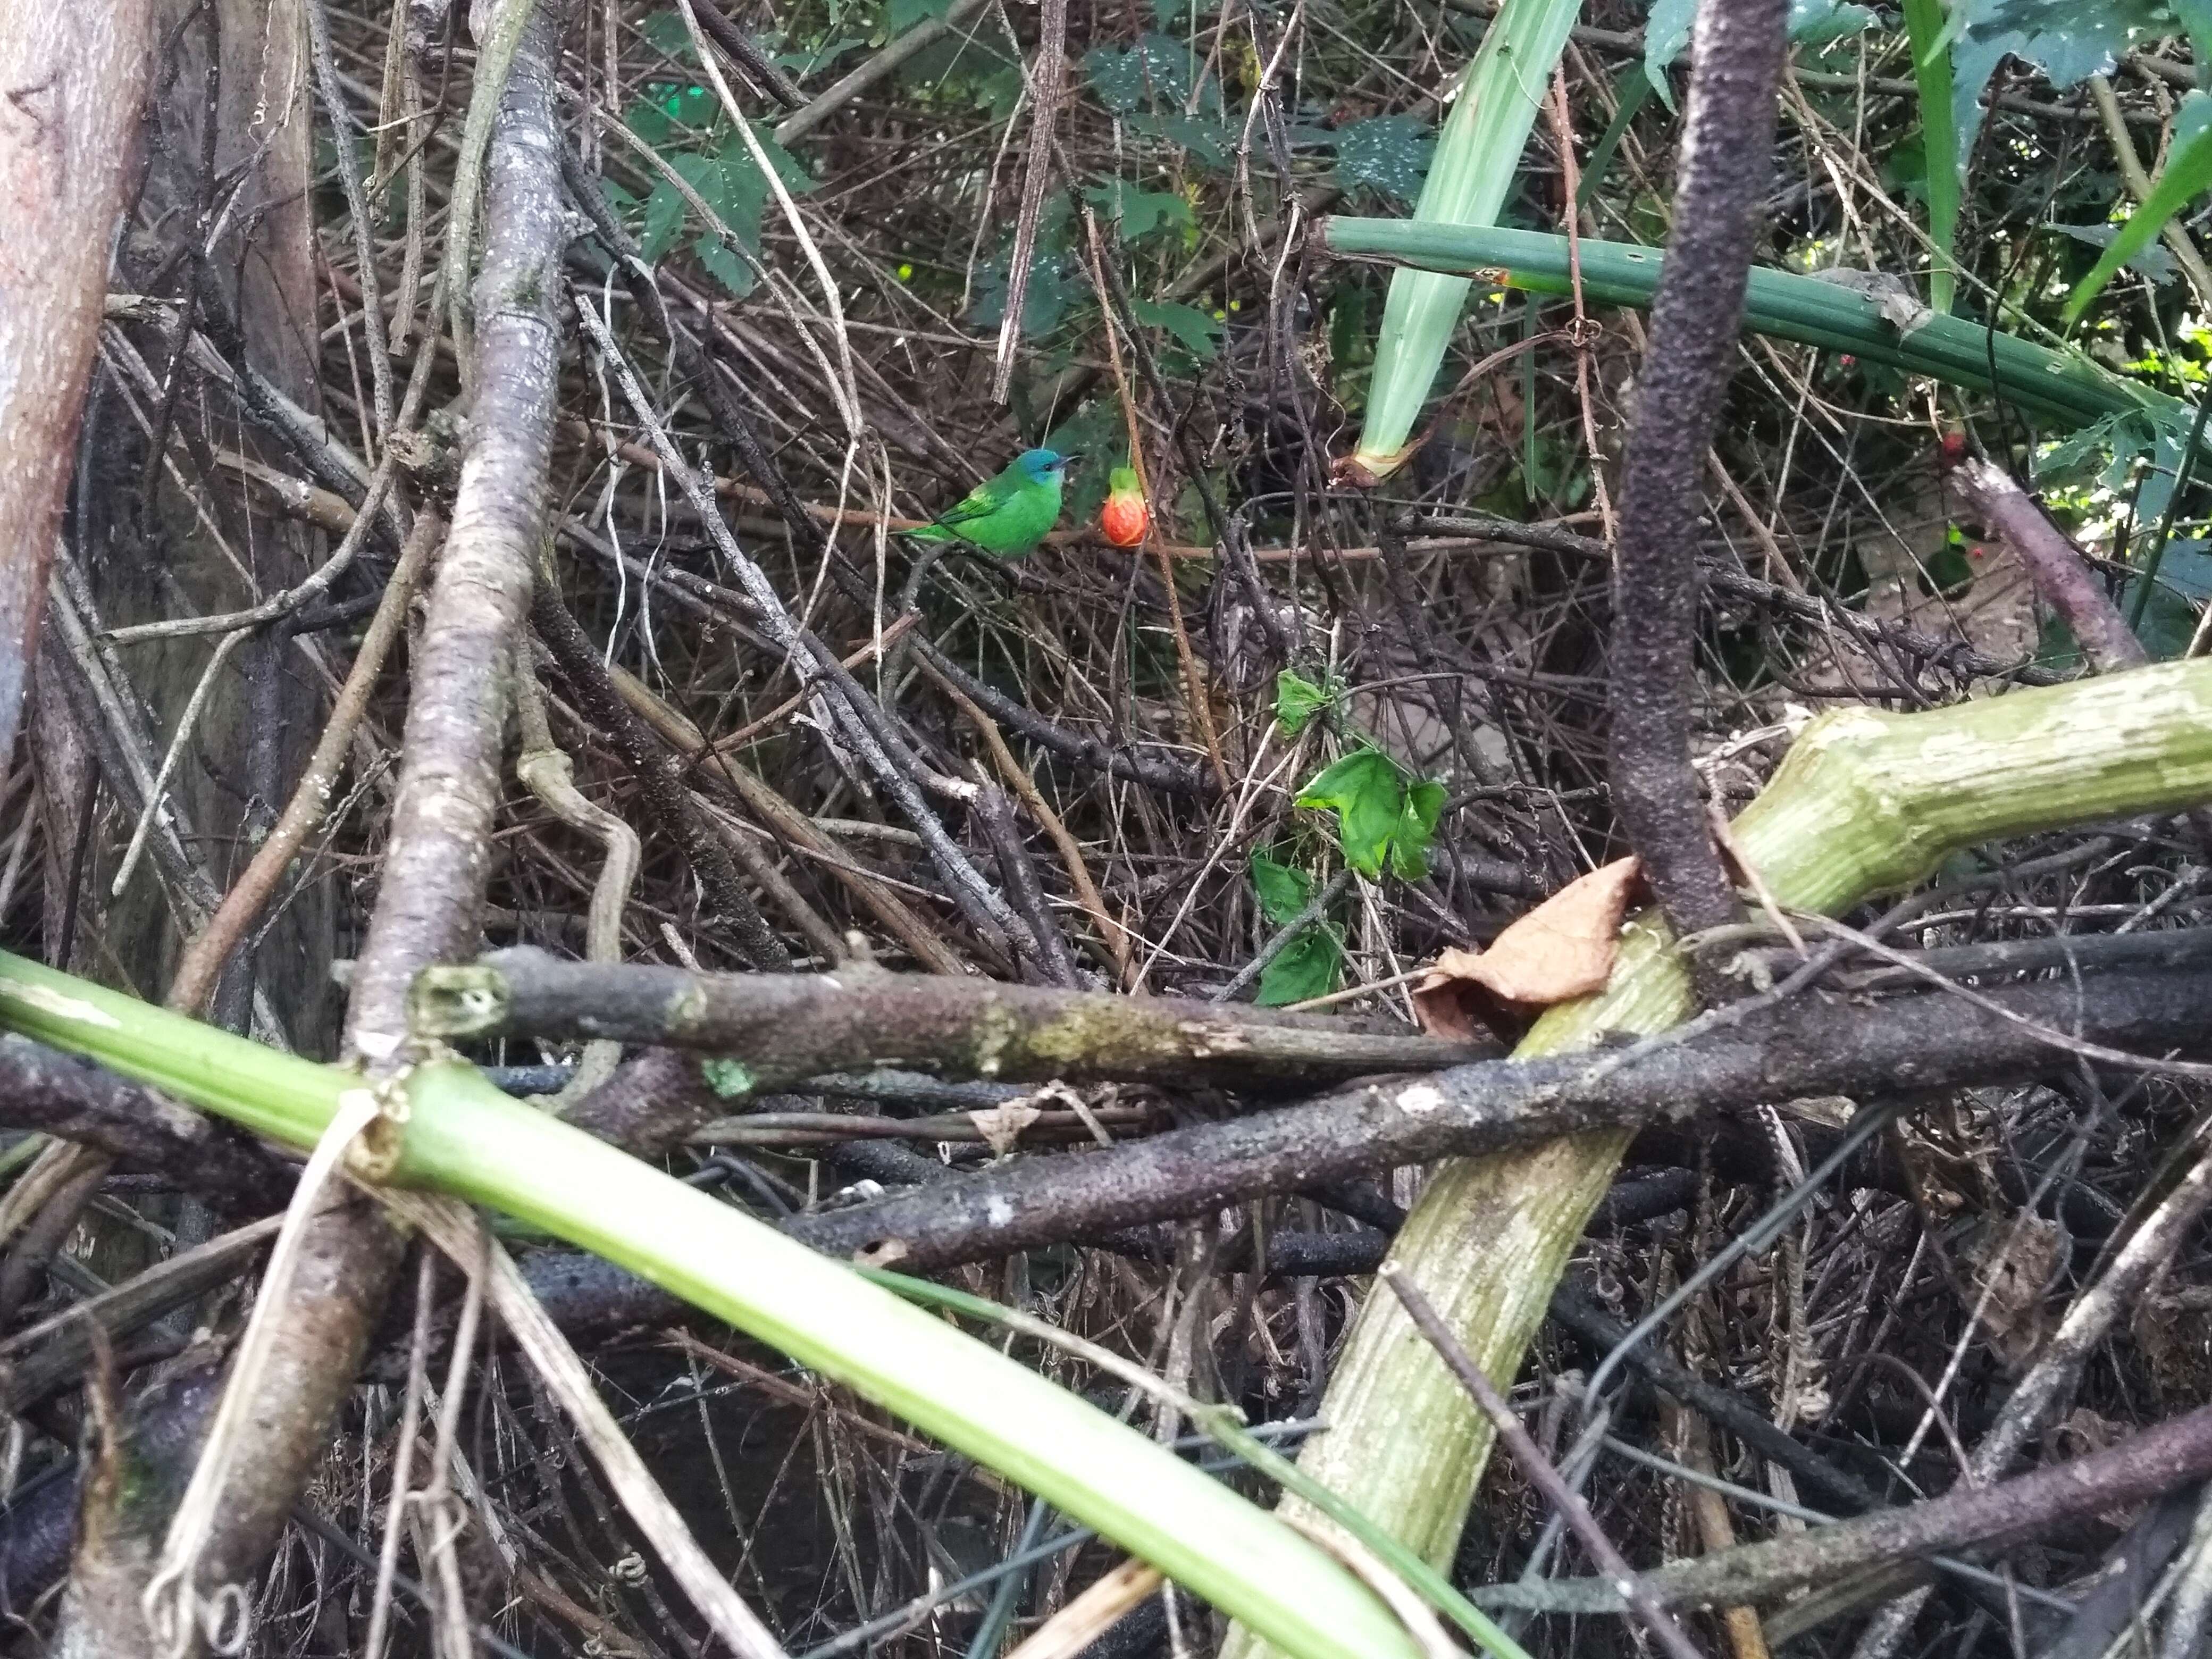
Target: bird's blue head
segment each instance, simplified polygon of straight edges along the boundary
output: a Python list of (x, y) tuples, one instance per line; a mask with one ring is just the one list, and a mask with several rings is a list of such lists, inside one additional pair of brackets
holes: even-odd
[(1047, 448), (1036, 448), (1023, 453), (1014, 463), (1026, 480), (1040, 483), (1059, 483), (1066, 471), (1081, 458), (1076, 455), (1065, 455)]

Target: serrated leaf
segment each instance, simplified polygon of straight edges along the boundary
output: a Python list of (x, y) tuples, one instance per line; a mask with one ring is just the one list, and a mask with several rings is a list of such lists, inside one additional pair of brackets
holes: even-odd
[(1334, 694), (1322, 685), (1316, 684), (1287, 668), (1278, 672), (1275, 718), (1278, 726), (1287, 735), (1295, 736), (1300, 733), (1315, 715), (1327, 708), (1334, 700)]
[(1407, 114), (1391, 114), (1347, 125), (1336, 131), (1334, 176), (1337, 185), (1346, 191), (1364, 185), (1395, 200), (1410, 204), (1419, 198), (1434, 154), (1436, 138), (1425, 122)]
[(752, 267), (714, 236), (702, 236), (695, 242), (693, 251), (703, 269), (734, 298), (744, 299), (757, 287), (757, 278)]
[(1331, 994), (1338, 987), (1343, 957), (1341, 947), (1332, 930), (1324, 925), (1316, 925), (1302, 931), (1263, 969), (1255, 998), (1257, 1006), (1281, 1006)]
[(1162, 328), (1188, 352), (1200, 360), (1211, 360), (1215, 354), (1221, 325), (1202, 311), (1186, 304), (1133, 301), (1131, 307), (1138, 320), (1148, 325)]
[(1314, 878), (1308, 871), (1280, 862), (1264, 851), (1255, 851), (1249, 860), (1250, 877), (1263, 916), (1271, 926), (1279, 928), (1290, 924), (1311, 902)]
[(657, 261), (665, 253), (684, 222), (689, 205), (675, 186), (664, 178), (658, 179), (645, 204), (643, 227), (639, 243), (640, 256), (649, 264)]

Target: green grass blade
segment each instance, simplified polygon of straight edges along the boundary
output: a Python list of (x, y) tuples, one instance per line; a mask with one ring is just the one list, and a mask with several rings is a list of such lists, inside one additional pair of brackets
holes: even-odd
[[(1413, 222), (1486, 226), (1494, 222), (1512, 186), (1537, 113), (1579, 9), (1579, 0), (1506, 0), (1486, 32), (1443, 125)], [(1377, 481), (1399, 466), (1464, 307), (1469, 284), (1462, 276), (1407, 270), (1393, 276), (1381, 325), (1362, 434), (1352, 464)]]
[[(439, 1191), (500, 1212), (621, 1265), (868, 1398), (1037, 1494), (1304, 1659), (1419, 1659), (1413, 1638), (1350, 1571), (1294, 1529), (1074, 1395), (770, 1227), (498, 1091), (466, 1063), (438, 1061), (416, 1068), (404, 1080), (410, 1114), (394, 1183)], [(365, 1086), (356, 1073), (287, 1055), (21, 958), (0, 953), (0, 1026), (78, 1053), (261, 1134), (306, 1148), (331, 1120), (343, 1094)]]
[(1901, 0), (1920, 105), (1930, 236), (1939, 250), (1930, 276), (1931, 308), (1947, 314), (1953, 309), (1956, 273), (1952, 261), (1962, 187), (1954, 110), (1954, 84), (1943, 0)]

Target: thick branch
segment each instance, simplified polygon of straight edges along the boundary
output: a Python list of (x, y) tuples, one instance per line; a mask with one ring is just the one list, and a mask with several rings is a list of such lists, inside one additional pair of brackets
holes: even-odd
[[(1816, 1093), (1854, 1094), (2016, 1080), (2074, 1066), (2071, 1050), (1945, 993), (1858, 1005), (1821, 1000), (1781, 1005), (1694, 1039), (1651, 1048), (1632, 1061), (1586, 1054), (1465, 1066), (1425, 1079), (1369, 1082), (1295, 1107), (1170, 1133), (1106, 1151), (1012, 1161), (963, 1181), (793, 1220), (792, 1233), (823, 1252), (924, 1269), (1205, 1212), (1220, 1206), (1394, 1166), (1549, 1140), (1557, 1136)], [(2154, 1053), (2204, 1045), (2197, 1027), (2212, 969), (2129, 973), (2014, 988), (1989, 994), (2006, 1009), (2057, 1031)]]
[(80, 419), (104, 307), (112, 228), (119, 211), (131, 134), (138, 121), (149, 53), (150, 9), (146, 0), (118, 0), (107, 5), (11, 5), (0, 22), (0, 757), (11, 754)]
[(1652, 305), (1650, 337), (1624, 471), (1610, 696), (1609, 770), (1614, 805), (1664, 913), (1680, 934), (1726, 924), (1738, 914), (1735, 892), (1713, 838), (1690, 752), (1700, 476), (1735, 359), (1742, 306), (1771, 168), (1776, 92), (1785, 47), (1786, 0), (1705, 0), (1697, 14), (1695, 65), (1668, 255)]
[(817, 1074), (874, 1064), (1013, 1081), (1110, 1079), (1304, 1086), (1386, 1071), (1429, 1070), (1481, 1057), (1485, 1047), (1413, 1036), (1368, 1036), (1325, 1017), (1286, 1015), (1239, 1006), (1076, 992), (986, 981), (854, 969), (816, 975), (697, 974), (679, 969), (567, 963), (526, 946), (491, 953), (471, 965), (428, 969), (415, 987), (413, 1016), (418, 1033), (454, 1038), (492, 1034), (586, 1036), (710, 1051), (741, 1061), (754, 1091), (779, 1088)]
[(2065, 622), (2095, 671), (2108, 672), (2142, 665), (2148, 660), (2148, 653), (2097, 580), (2081, 551), (2004, 471), (1987, 461), (1974, 457), (1963, 462), (1950, 476), (1972, 513), (2021, 559), (2037, 592)]

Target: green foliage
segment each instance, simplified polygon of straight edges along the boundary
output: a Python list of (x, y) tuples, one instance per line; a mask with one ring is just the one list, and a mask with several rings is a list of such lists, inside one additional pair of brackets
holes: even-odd
[(1184, 304), (1132, 300), (1132, 309), (1139, 323), (1163, 329), (1195, 358), (1204, 362), (1215, 356), (1221, 325), (1201, 310)]
[[(1072, 233), (1073, 207), (1065, 191), (1055, 191), (1046, 197), (1041, 207), (1022, 317), (1024, 338), (1037, 338), (1053, 332), (1075, 307), (1091, 296), (1089, 283)], [(991, 261), (978, 270), (969, 320), (980, 329), (995, 328), (1003, 319), (1009, 295), (1009, 274), (1015, 233), (1009, 226), (1003, 244)]]
[[(757, 256), (763, 216), (770, 195), (769, 183), (739, 135), (721, 118), (715, 95), (699, 87), (661, 83), (628, 112), (625, 121), (697, 194), (744, 249)], [(692, 210), (684, 193), (665, 178), (658, 178), (642, 206), (639, 251), (648, 262), (664, 258), (686, 228)], [(701, 225), (689, 246), (703, 268), (736, 298), (749, 295), (756, 283), (752, 270), (709, 226)], [(756, 126), (756, 137), (786, 189), (795, 196), (812, 191), (815, 181), (801, 165), (776, 143), (768, 124)], [(632, 199), (607, 192), (618, 208), (631, 205)]]
[(1193, 82), (1197, 68), (1190, 46), (1161, 33), (1147, 33), (1131, 47), (1097, 46), (1085, 54), (1081, 63), (1092, 94), (1131, 132), (1178, 146), (1206, 167), (1225, 167), (1235, 135), (1224, 121), (1220, 83), (1208, 73)]
[(1419, 880), (1427, 873), (1427, 854), (1447, 794), (1440, 782), (1414, 779), (1396, 760), (1378, 749), (1363, 748), (1340, 759), (1309, 781), (1296, 800), (1297, 806), (1338, 812), (1340, 842), (1347, 864), (1369, 878), (1379, 878), (1386, 868), (1403, 880)]
[[(1645, 73), (1660, 96), (1673, 108), (1673, 99), (1664, 72), (1689, 46), (1698, 0), (1653, 0), (1645, 31)], [(1874, 15), (1866, 7), (1843, 0), (1791, 0), (1789, 26), (1790, 39), (1798, 44), (1820, 46), (1870, 27)]]
[[(2132, 618), (2134, 631), (2154, 661), (2172, 660), (2185, 655), (2196, 630), (2202, 606), (2212, 597), (2212, 552), (2203, 539), (2171, 538), (2165, 544), (2154, 580), (2139, 574), (2126, 578), (2118, 601), (2123, 611)], [(2140, 604), (2142, 614), (2135, 616)]]
[[(1262, 971), (1255, 1000), (1261, 1006), (1279, 1006), (1328, 994), (1337, 988), (1342, 961), (1342, 948), (1334, 931), (1324, 922), (1307, 927), (1285, 946)], [(1287, 927), (1310, 904), (1315, 884), (1310, 872), (1278, 861), (1267, 852), (1254, 852), (1249, 866), (1262, 916), (1274, 929)]]
[(2069, 328), (2124, 263), (2145, 249), (2160, 229), (2212, 184), (2212, 95), (2191, 89), (2177, 112), (2174, 123), (2175, 138), (2148, 197), (2133, 213), (2091, 272), (2075, 286), (2065, 307), (2064, 322)]
[(951, 0), (887, 0), (884, 15), (884, 28), (890, 36), (896, 37), (922, 22), (942, 18), (949, 9)]
[(1132, 48), (1095, 47), (1085, 54), (1081, 63), (1093, 94), (1109, 112), (1126, 117), (1153, 106), (1181, 107), (1189, 94), (1192, 54), (1189, 47), (1163, 34), (1147, 33)]
[(2154, 34), (2171, 32), (2175, 19), (2167, 0), (1954, 0), (1947, 33), (1951, 43), (1954, 152), (1960, 169), (1966, 166), (1983, 115), (1982, 95), (1998, 64), (2009, 54), (2042, 71), (2055, 88), (2064, 91), (2090, 75), (2109, 70), (2130, 45)]
[[(2172, 254), (2155, 241), (2145, 241), (2121, 255), (2124, 266), (2149, 281), (2161, 286), (2174, 281), (2179, 270)], [(2047, 228), (2069, 239), (2103, 250), (2110, 250), (2126, 234), (2127, 227), (2107, 223), (2090, 224), (2051, 223)]]
[(1103, 186), (1086, 188), (1085, 197), (1124, 242), (1136, 242), (1164, 229), (1180, 234), (1195, 230), (1195, 220), (1190, 202), (1182, 194), (1171, 191), (1146, 191), (1117, 179)]
[(1433, 155), (1436, 141), (1426, 123), (1411, 115), (1394, 114), (1352, 123), (1338, 129), (1334, 136), (1336, 184), (1347, 191), (1364, 186), (1397, 202), (1411, 204), (1418, 199)]
[(1339, 988), (1343, 961), (1342, 947), (1328, 925), (1318, 923), (1305, 929), (1283, 947), (1262, 970), (1254, 1000), (1260, 1006), (1282, 1006), (1328, 995)]
[(1262, 915), (1271, 926), (1279, 928), (1292, 921), (1311, 901), (1313, 884), (1312, 874), (1302, 868), (1280, 862), (1267, 851), (1255, 851), (1249, 859), (1249, 871)]
[(1286, 735), (1297, 736), (1316, 715), (1326, 710), (1340, 694), (1330, 684), (1316, 684), (1288, 668), (1278, 672), (1275, 722)]
[(680, 11), (671, 9), (652, 13), (637, 21), (635, 27), (653, 46), (670, 58), (684, 63), (697, 63), (696, 55), (689, 29)]

